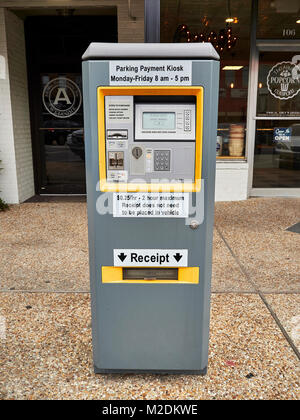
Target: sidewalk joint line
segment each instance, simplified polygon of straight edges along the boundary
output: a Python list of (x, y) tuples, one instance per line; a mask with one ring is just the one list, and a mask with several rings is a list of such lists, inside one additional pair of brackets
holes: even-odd
[(269, 312), (273, 318), (275, 322), (285, 338), (299, 360), (300, 360), (300, 352), (287, 332), (279, 319), (276, 314), (268, 303), (263, 293), (252, 279), (243, 265), (239, 260), (239, 259), (232, 249), (222, 233), (219, 228), (215, 226), (216, 229), (222, 239), (233, 257), (239, 266), (246, 279), (253, 287), (255, 291), (259, 296)]
[(47, 293), (52, 294), (50, 293), (57, 294), (59, 293), (64, 294), (62, 293), (69, 294), (90, 294), (90, 291), (88, 290), (49, 290), (43, 289), (39, 290), (23, 289), (13, 289), (15, 290), (7, 289), (2, 289), (1, 291), (0, 289), (0, 293)]

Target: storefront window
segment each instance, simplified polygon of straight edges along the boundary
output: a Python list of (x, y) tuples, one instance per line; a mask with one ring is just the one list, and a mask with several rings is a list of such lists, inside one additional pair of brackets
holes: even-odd
[(300, 182), (300, 120), (262, 120), (257, 122), (256, 133), (254, 166), (253, 183), (253, 188), (299, 188)]
[(251, 2), (244, 0), (220, 0), (216, 1), (202, 0), (179, 0), (175, 2), (171, 0), (161, 0), (161, 42), (211, 42), (220, 54), (220, 79), (219, 104), (218, 133), (216, 141), (216, 154), (218, 159), (243, 159), (245, 152), (245, 138), (247, 107), (248, 79), (250, 44), (250, 30)]
[(262, 117), (300, 117), (300, 87), (300, 54), (289, 52), (279, 52), (261, 52), (259, 59), (258, 88), (257, 116)]
[(262, 39), (300, 39), (300, 18), (299, 14), (300, 4), (300, 0), (259, 0), (258, 5), (258, 23), (257, 38)]
[(257, 188), (298, 188), (300, 184), (300, 69), (299, 65), (300, 57), (296, 52), (274, 51), (260, 52), (259, 61), (257, 107), (257, 118), (255, 144), (253, 186)]

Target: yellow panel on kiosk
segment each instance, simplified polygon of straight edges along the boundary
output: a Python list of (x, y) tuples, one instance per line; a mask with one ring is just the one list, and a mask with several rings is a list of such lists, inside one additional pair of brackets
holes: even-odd
[[(199, 86), (183, 87), (142, 87), (133, 86), (129, 87), (98, 87), (97, 91), (98, 109), (98, 131), (99, 153), (100, 191), (107, 192), (198, 192), (201, 188), (202, 148), (203, 134), (203, 87)], [(110, 182), (107, 180), (106, 143), (105, 110), (105, 96), (127, 96), (192, 96), (196, 98), (195, 135), (195, 157), (194, 180), (191, 182), (168, 182), (148, 183)]]

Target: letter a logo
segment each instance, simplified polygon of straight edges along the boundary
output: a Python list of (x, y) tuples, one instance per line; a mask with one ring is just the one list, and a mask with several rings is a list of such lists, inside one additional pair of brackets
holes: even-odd
[(58, 104), (58, 101), (65, 101), (69, 106), (71, 103), (71, 102), (66, 92), (66, 89), (64, 88), (58, 88), (57, 93), (54, 102), (55, 106), (56, 105)]
[(63, 77), (59, 77), (49, 81), (45, 86), (43, 90), (42, 97), (43, 102), (44, 106), (49, 113), (57, 118), (68, 118), (77, 113), (81, 106), (82, 100), (81, 92), (79, 87), (73, 80)]

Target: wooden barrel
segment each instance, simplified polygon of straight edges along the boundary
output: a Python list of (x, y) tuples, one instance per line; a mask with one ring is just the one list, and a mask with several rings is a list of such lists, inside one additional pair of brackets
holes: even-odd
[(244, 126), (242, 125), (236, 124), (232, 124), (230, 125), (229, 144), (229, 154), (230, 156), (239, 157), (243, 156), (244, 144)]

